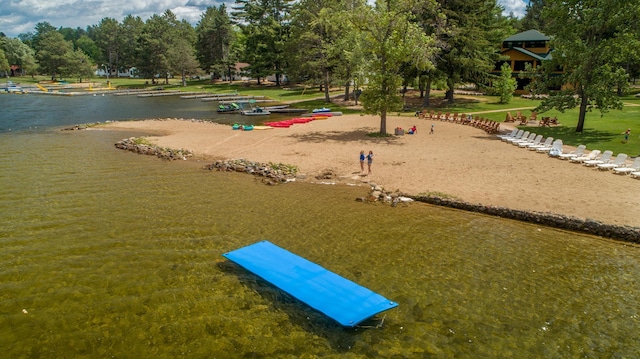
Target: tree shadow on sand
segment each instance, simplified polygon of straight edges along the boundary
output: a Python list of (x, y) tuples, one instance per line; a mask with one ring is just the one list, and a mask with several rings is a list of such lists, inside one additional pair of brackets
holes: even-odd
[(313, 132), (296, 135), (292, 135), (292, 138), (294, 138), (301, 142), (321, 143), (326, 141), (345, 142), (349, 142), (366, 141), (367, 143), (380, 144), (404, 145), (399, 140), (398, 136), (393, 135), (376, 137), (368, 135), (377, 131), (373, 128), (368, 127), (366, 128), (360, 128), (350, 131)]

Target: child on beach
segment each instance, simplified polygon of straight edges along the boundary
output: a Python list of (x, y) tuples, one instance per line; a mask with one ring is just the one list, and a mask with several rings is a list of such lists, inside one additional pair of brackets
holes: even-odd
[(431, 124), (431, 128), (429, 134), (434, 134), (434, 124)]
[(363, 149), (360, 153), (360, 158), (361, 173), (364, 173), (364, 168), (365, 156), (365, 152)]
[(371, 174), (371, 165), (373, 161), (373, 153), (370, 149), (368, 156), (367, 154), (368, 171), (368, 174)]
[(623, 143), (627, 143), (629, 138), (631, 129), (629, 128), (622, 134), (624, 134), (624, 138)]

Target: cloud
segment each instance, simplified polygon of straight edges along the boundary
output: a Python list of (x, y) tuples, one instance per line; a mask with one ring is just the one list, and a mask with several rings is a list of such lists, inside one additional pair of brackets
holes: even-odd
[(0, 31), (11, 37), (17, 37), (20, 33), (34, 32), (36, 23), (47, 22), (56, 28), (61, 27), (80, 28), (84, 29), (88, 26), (96, 25), (104, 18), (113, 18), (120, 21), (128, 15), (138, 16), (144, 20), (155, 14), (159, 15), (168, 10), (174, 12), (179, 20), (183, 19), (194, 25), (200, 20), (202, 14), (208, 6), (216, 7), (223, 3), (232, 4), (234, 0), (98, 0), (2, 0), (2, 6), (0, 6)]
[(519, 18), (523, 17), (526, 11), (526, 7), (529, 1), (521, 0), (498, 0), (499, 4), (504, 7), (503, 15), (507, 15), (513, 13), (515, 17)]

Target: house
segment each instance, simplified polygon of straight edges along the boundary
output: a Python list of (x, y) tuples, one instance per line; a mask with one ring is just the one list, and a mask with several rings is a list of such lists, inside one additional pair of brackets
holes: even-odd
[(95, 75), (101, 77), (123, 77), (138, 78), (138, 70), (134, 67), (128, 69), (115, 71), (111, 70), (107, 75), (107, 66), (103, 65), (97, 66), (93, 66)]
[(517, 81), (517, 87), (515, 92), (519, 94), (525, 93), (525, 87), (530, 83), (531, 79), (523, 79), (519, 78), (519, 74), (525, 70), (525, 66), (528, 62), (535, 68), (541, 65), (542, 61), (549, 60), (552, 58), (551, 52), (552, 50), (549, 46), (550, 38), (536, 30), (529, 30), (509, 37), (502, 42), (501, 49), (501, 54), (509, 59), (497, 62), (495, 67), (492, 73), (499, 75), (502, 64), (506, 62), (511, 65), (512, 75)]
[(23, 74), (22, 69), (20, 66), (16, 65), (10, 65), (10, 76), (13, 77), (18, 76), (22, 76)]

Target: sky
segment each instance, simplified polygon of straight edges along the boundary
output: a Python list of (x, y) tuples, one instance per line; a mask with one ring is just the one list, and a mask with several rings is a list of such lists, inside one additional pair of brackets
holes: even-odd
[[(169, 8), (180, 20), (184, 19), (195, 26), (198, 22), (206, 8), (210, 6), (217, 7), (223, 3), (227, 3), (227, 8), (234, 4), (234, 0), (0, 0), (0, 31), (12, 39), (22, 33), (35, 32), (35, 24), (42, 22), (47, 22), (55, 27), (85, 28), (91, 25), (96, 25), (105, 17), (113, 18), (120, 21), (127, 15), (139, 16), (144, 22), (153, 14), (161, 15)], [(505, 15), (512, 13), (518, 17), (523, 17), (528, 0), (498, 0), (499, 4), (503, 6)]]

